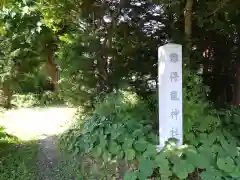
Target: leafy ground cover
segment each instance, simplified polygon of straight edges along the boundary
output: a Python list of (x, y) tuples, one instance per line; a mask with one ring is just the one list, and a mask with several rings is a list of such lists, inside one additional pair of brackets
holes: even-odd
[[(156, 147), (158, 143), (158, 125), (152, 119), (153, 115), (147, 103), (134, 93), (127, 91), (120, 91), (117, 93), (113, 93), (98, 103), (93, 111), (83, 117), (81, 114), (78, 118), (78, 126), (68, 131), (62, 135), (61, 143), (66, 147), (67, 151), (80, 159), (81, 169), (84, 178), (101, 179), (120, 179), (131, 180), (162, 179), (179, 180), (186, 179), (217, 180), (236, 180), (240, 178), (240, 148), (239, 137), (237, 134), (239, 125), (238, 120), (239, 118), (238, 111), (216, 111), (211, 108), (210, 104), (200, 100), (199, 96), (192, 97), (192, 93), (184, 93), (184, 112), (184, 146), (180, 147), (175, 146), (176, 139), (170, 139), (166, 146), (161, 152), (157, 152)], [(192, 89), (197, 88), (195, 83), (192, 82), (188, 84)], [(193, 92), (199, 94), (197, 89)], [(227, 121), (228, 126), (223, 122)], [(188, 90), (184, 87), (184, 91)]]
[(0, 164), (0, 176), (2, 180), (14, 180), (18, 179), (25, 180), (33, 180), (37, 179), (38, 175), (37, 166), (36, 167), (38, 149), (38, 145), (36, 141), (29, 141), (25, 142), (18, 139), (14, 137), (7, 137), (0, 140), (0, 159), (1, 157)]

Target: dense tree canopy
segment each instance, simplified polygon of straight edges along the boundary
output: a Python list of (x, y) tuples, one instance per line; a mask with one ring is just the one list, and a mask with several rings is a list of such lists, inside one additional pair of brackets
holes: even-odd
[[(239, 1), (196, 1), (192, 0), (180, 1), (131, 1), (127, 0), (115, 1), (85, 1), (81, 0), (73, 1), (64, 0), (60, 1), (29, 1), (2, 1), (1, 22), (2, 51), (4, 62), (4, 68), (13, 70), (12, 75), (17, 77), (16, 72), (22, 76), (32, 76), (39, 81), (39, 77), (32, 70), (42, 69), (45, 61), (45, 69), (49, 78), (54, 90), (59, 89), (60, 93), (64, 88), (64, 97), (67, 93), (70, 97), (74, 93), (79, 94), (80, 99), (93, 102), (98, 96), (126, 86), (134, 89), (143, 96), (147, 96), (153, 89), (149, 87), (149, 82), (156, 82), (157, 76), (157, 48), (169, 41), (183, 44), (185, 48), (185, 67), (198, 74), (202, 75), (205, 85), (209, 86), (210, 91), (207, 95), (210, 100), (221, 106), (225, 104), (239, 104), (240, 99), (238, 91), (239, 87), (238, 72), (239, 40), (239, 24), (238, 20), (239, 10)], [(21, 73), (16, 66), (16, 61), (21, 62)], [(12, 64), (9, 56), (14, 56), (16, 60)], [(21, 52), (22, 58), (17, 56), (17, 51)], [(7, 77), (3, 69), (2, 78)], [(36, 67), (28, 69), (27, 66)]]

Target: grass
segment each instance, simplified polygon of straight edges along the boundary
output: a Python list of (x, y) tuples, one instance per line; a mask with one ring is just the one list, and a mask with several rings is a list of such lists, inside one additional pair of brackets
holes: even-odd
[(37, 161), (38, 145), (36, 141), (29, 141), (25, 142), (21, 141), (15, 137), (6, 137), (0, 140), (0, 176), (1, 180), (37, 180), (38, 178), (36, 163)]
[[(35, 141), (24, 141), (15, 136), (7, 134), (4, 129), (0, 126), (0, 179), (3, 180), (38, 180), (37, 168), (36, 166), (38, 150), (38, 143)], [(0, 119), (4, 118), (3, 117), (3, 113), (6, 111), (4, 109), (0, 109)]]

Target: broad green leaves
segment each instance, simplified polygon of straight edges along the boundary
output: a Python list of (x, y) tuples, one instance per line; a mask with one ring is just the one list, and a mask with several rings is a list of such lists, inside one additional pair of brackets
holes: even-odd
[(138, 172), (127, 172), (124, 176), (124, 180), (137, 180), (137, 176), (138, 178), (137, 173)]
[(130, 138), (126, 138), (124, 142), (122, 147), (125, 149), (132, 148), (132, 147), (134, 140), (135, 139)]
[(141, 158), (139, 162), (139, 179), (144, 180), (148, 178), (148, 177), (152, 175), (153, 171), (156, 166), (154, 161), (152, 160), (147, 159), (143, 158)]
[(146, 151), (143, 153), (143, 156), (147, 158), (150, 157), (156, 157), (157, 153), (158, 154), (156, 149), (156, 145), (148, 144), (147, 147)]
[(146, 141), (142, 138), (134, 142), (134, 146), (136, 150), (140, 152), (144, 152), (146, 150), (148, 142), (147, 144), (147, 141)]
[(174, 164), (172, 171), (173, 169), (173, 171), (179, 179), (184, 179), (188, 177), (188, 174), (192, 173), (194, 170), (194, 166), (190, 164), (187, 161), (183, 160), (182, 160), (178, 163)]
[(236, 166), (232, 158), (228, 157), (224, 158), (218, 158), (217, 161), (218, 168), (223, 171), (229, 173), (233, 172), (235, 170)]
[[(222, 178), (230, 177), (234, 178), (239, 177), (239, 164), (240, 160), (237, 147), (237, 141), (229, 134), (217, 128), (211, 132), (194, 132), (194, 127), (188, 135), (186, 132), (187, 140), (193, 145), (187, 145), (182, 147), (164, 148), (161, 152), (157, 152), (154, 137), (157, 136), (149, 125), (145, 128), (146, 121), (141, 121), (135, 117), (140, 115), (132, 110), (133, 106), (128, 104), (123, 103), (123, 108), (121, 109), (118, 102), (115, 102), (117, 98), (112, 98), (110, 103), (114, 108), (111, 110), (99, 109), (86, 119), (84, 129), (84, 133), (79, 135), (82, 138), (74, 138), (79, 142), (77, 146), (83, 148), (79, 153), (89, 152), (96, 160), (100, 160), (104, 162), (116, 162), (121, 161), (126, 163), (129, 168), (131, 165), (131, 171), (126, 172), (123, 180), (145, 180), (149, 178), (160, 178), (164, 180), (174, 179), (181, 180), (196, 174), (204, 180), (219, 180)], [(126, 111), (131, 114), (125, 116)], [(76, 148), (76, 142), (72, 149)], [(112, 117), (117, 118), (110, 121)], [(103, 102), (107, 103), (108, 99)], [(109, 104), (104, 107), (110, 106)], [(114, 103), (117, 107), (113, 106)]]
[(109, 145), (109, 150), (113, 155), (117, 155), (120, 151), (121, 150), (121, 146), (116, 143), (115, 141), (111, 141)]
[(102, 148), (99, 146), (95, 147), (92, 151), (92, 155), (95, 157), (98, 158), (101, 156), (102, 152)]
[(202, 157), (201, 156), (197, 151), (196, 149), (192, 148), (191, 148), (185, 152), (186, 157), (186, 161), (191, 164), (196, 168), (206, 168), (207, 166), (208, 159), (207, 161), (206, 158)]
[(101, 148), (105, 148), (107, 144), (107, 141), (105, 137), (104, 136), (100, 136), (99, 138), (100, 142), (100, 144), (99, 144)]
[(164, 170), (169, 169), (169, 167), (170, 167), (168, 158), (162, 154), (158, 154), (155, 158), (156, 165), (159, 167)]
[(125, 155), (127, 160), (134, 160), (136, 155), (135, 150), (133, 149), (129, 149), (125, 150)]
[(238, 164), (234, 170), (232, 170), (234, 171), (229, 174), (234, 178), (239, 178), (240, 176), (240, 165)]

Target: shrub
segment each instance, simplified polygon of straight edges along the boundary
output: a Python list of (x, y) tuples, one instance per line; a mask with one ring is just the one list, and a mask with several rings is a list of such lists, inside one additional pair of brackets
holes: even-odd
[(82, 119), (80, 128), (74, 130), (74, 133), (70, 132), (64, 135), (63, 139), (70, 151), (80, 155), (84, 160), (82, 167), (86, 177), (90, 177), (95, 166), (100, 173), (94, 178), (109, 179), (124, 177), (125, 180), (133, 180), (138, 179), (142, 180), (151, 179), (189, 179), (193, 178), (205, 180), (228, 179), (236, 179), (240, 177), (240, 159), (238, 146), (239, 144), (238, 140), (231, 132), (228, 128), (223, 126), (222, 122), (218, 117), (218, 113), (211, 109), (210, 105), (198, 97), (192, 97), (191, 89), (201, 85), (201, 81), (197, 77), (193, 77), (184, 88), (184, 141), (186, 145), (180, 147), (176, 147), (174, 141), (170, 140), (161, 152), (156, 152), (156, 146), (158, 143), (158, 133), (154, 130), (156, 119), (152, 119), (152, 115), (147, 104), (133, 93), (121, 91), (116, 94), (112, 94), (106, 97), (104, 101), (97, 104), (94, 111)]
[(58, 105), (64, 104), (64, 102), (55, 92), (47, 91), (40, 94), (29, 93), (27, 94), (21, 95), (23, 94), (16, 94), (13, 96), (12, 103), (14, 106), (21, 107), (26, 107), (41, 106)]
[(38, 96), (39, 100), (39, 105), (43, 105), (47, 106), (52, 105), (57, 105), (64, 104), (64, 101), (59, 97), (57, 93), (51, 91), (47, 91), (43, 93)]
[(30, 93), (23, 95), (19, 94), (15, 94), (13, 97), (12, 102), (13, 105), (19, 107), (30, 107), (35, 105), (38, 104), (39, 99), (38, 101), (36, 94)]

